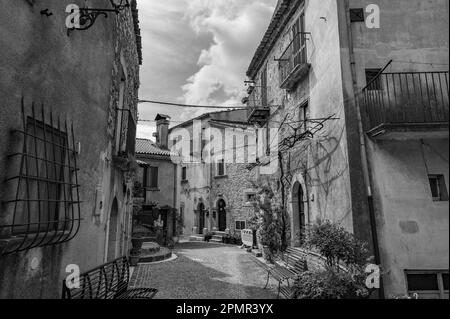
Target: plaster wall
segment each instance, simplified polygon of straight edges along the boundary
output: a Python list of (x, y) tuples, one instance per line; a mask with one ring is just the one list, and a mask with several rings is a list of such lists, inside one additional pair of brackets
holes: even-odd
[[(88, 31), (76, 31), (67, 36), (65, 24), (65, 8), (72, 1), (64, 0), (26, 1), (13, 1), (1, 0), (0, 5), (0, 60), (0, 94), (2, 98), (0, 109), (0, 153), (5, 156), (0, 157), (0, 180), (2, 181), (17, 168), (16, 163), (5, 157), (20, 148), (20, 138), (10, 132), (21, 128), (20, 102), (24, 98), (26, 115), (31, 115), (31, 103), (44, 104), (47, 110), (46, 118), (52, 108), (54, 117), (66, 118), (74, 124), (75, 140), (81, 144), (81, 152), (78, 157), (80, 193), (82, 221), (80, 231), (72, 241), (58, 246), (32, 249), (26, 252), (0, 257), (0, 298), (60, 298), (62, 280), (66, 276), (65, 269), (68, 264), (78, 264), (82, 272), (105, 262), (109, 227), (109, 214), (114, 198), (118, 200), (119, 208), (116, 255), (125, 254), (128, 249), (129, 222), (132, 203), (127, 193), (128, 186), (121, 171), (112, 165), (113, 145), (115, 110), (117, 106), (119, 79), (119, 68), (124, 67), (128, 76), (125, 103), (132, 109), (136, 98), (139, 81), (137, 73), (138, 63), (132, 28), (131, 11), (123, 16), (120, 23), (112, 16), (108, 19), (99, 18), (94, 26)], [(11, 208), (3, 204), (0, 208), (0, 223), (5, 225), (11, 216)], [(0, 196), (2, 200), (10, 198), (13, 193), (11, 186), (2, 182), (0, 186)], [(99, 206), (98, 189), (103, 193), (101, 215), (95, 216)], [(41, 16), (40, 11), (46, 8), (54, 14), (50, 17)], [(102, 7), (103, 1), (95, 0), (90, 5)], [(31, 267), (32, 261), (37, 262), (37, 268)], [(121, 64), (120, 54), (127, 65)], [(119, 24), (122, 32), (117, 32)]]

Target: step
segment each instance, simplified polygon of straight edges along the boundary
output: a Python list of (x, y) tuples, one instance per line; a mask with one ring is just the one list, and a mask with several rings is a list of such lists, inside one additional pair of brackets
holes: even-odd
[(223, 236), (219, 235), (213, 235), (212, 239), (216, 240), (220, 240), (222, 243)]
[(205, 240), (204, 236), (200, 235), (194, 235), (189, 237), (189, 241), (194, 242), (203, 242)]
[(216, 235), (221, 236), (225, 236), (228, 234), (226, 232), (222, 231), (214, 231), (213, 234)]
[(161, 249), (157, 253), (149, 254), (142, 254), (139, 259), (139, 263), (149, 263), (163, 261), (171, 258), (172, 256), (172, 251), (167, 248), (163, 247), (159, 248)]
[(215, 243), (223, 243), (222, 239), (216, 239), (214, 238), (210, 240), (210, 242)]
[(252, 252), (252, 253), (254, 256), (259, 258), (263, 256), (262, 252), (261, 251), (257, 249), (253, 249)]
[(160, 245), (154, 242), (144, 242), (142, 246), (142, 255), (151, 254), (159, 252), (161, 248)]

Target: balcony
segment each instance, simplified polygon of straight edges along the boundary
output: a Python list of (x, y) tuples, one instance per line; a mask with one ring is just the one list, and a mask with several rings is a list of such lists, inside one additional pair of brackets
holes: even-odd
[(282, 55), (278, 60), (279, 64), (280, 80), (280, 89), (292, 90), (298, 82), (302, 79), (307, 75), (309, 71), (310, 65), (307, 61), (307, 51), (306, 40), (305, 35), (308, 33), (298, 33), (294, 38)]
[(369, 137), (376, 139), (392, 139), (397, 140), (435, 138), (448, 138), (449, 120), (449, 72), (420, 72), (382, 73), (375, 77), (362, 91), (362, 113), (364, 128)]
[(247, 111), (248, 118), (247, 119), (250, 124), (256, 124), (262, 127), (267, 121), (270, 116), (270, 108), (267, 101), (267, 86), (263, 87), (250, 87), (248, 91), (249, 97), (244, 100), (248, 106)]

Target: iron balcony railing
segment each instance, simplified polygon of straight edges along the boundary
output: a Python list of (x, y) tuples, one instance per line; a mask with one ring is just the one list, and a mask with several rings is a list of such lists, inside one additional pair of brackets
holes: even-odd
[(307, 54), (306, 37), (307, 33), (298, 33), (293, 39), (282, 55), (278, 60), (279, 61), (280, 81), (280, 87), (283, 88), (291, 86), (290, 84), (291, 80), (297, 81), (299, 78), (299, 74), (297, 74), (299, 70), (304, 68), (308, 65), (307, 60)]
[(247, 118), (249, 122), (261, 123), (265, 122), (266, 118), (270, 113), (270, 109), (268, 103), (268, 86), (255, 86), (249, 89), (250, 96), (246, 99), (247, 109)]
[(363, 90), (362, 98), (363, 114), (365, 125), (365, 129), (369, 131), (384, 124), (404, 124), (449, 123), (449, 71), (443, 72), (407, 72), (389, 73), (383, 72), (378, 74)]

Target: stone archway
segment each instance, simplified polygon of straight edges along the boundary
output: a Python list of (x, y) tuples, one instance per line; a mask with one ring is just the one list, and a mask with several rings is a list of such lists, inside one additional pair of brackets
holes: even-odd
[(307, 202), (305, 199), (305, 194), (304, 189), (301, 183), (297, 181), (294, 184), (292, 190), (292, 202), (291, 223), (291, 239), (293, 246), (298, 247), (302, 245), (305, 239), (306, 223), (306, 216)]
[(119, 210), (117, 198), (115, 198), (111, 207), (108, 224), (109, 224), (108, 229), (108, 244), (107, 257), (107, 261), (111, 261), (117, 258), (117, 253), (118, 231), (118, 214)]

